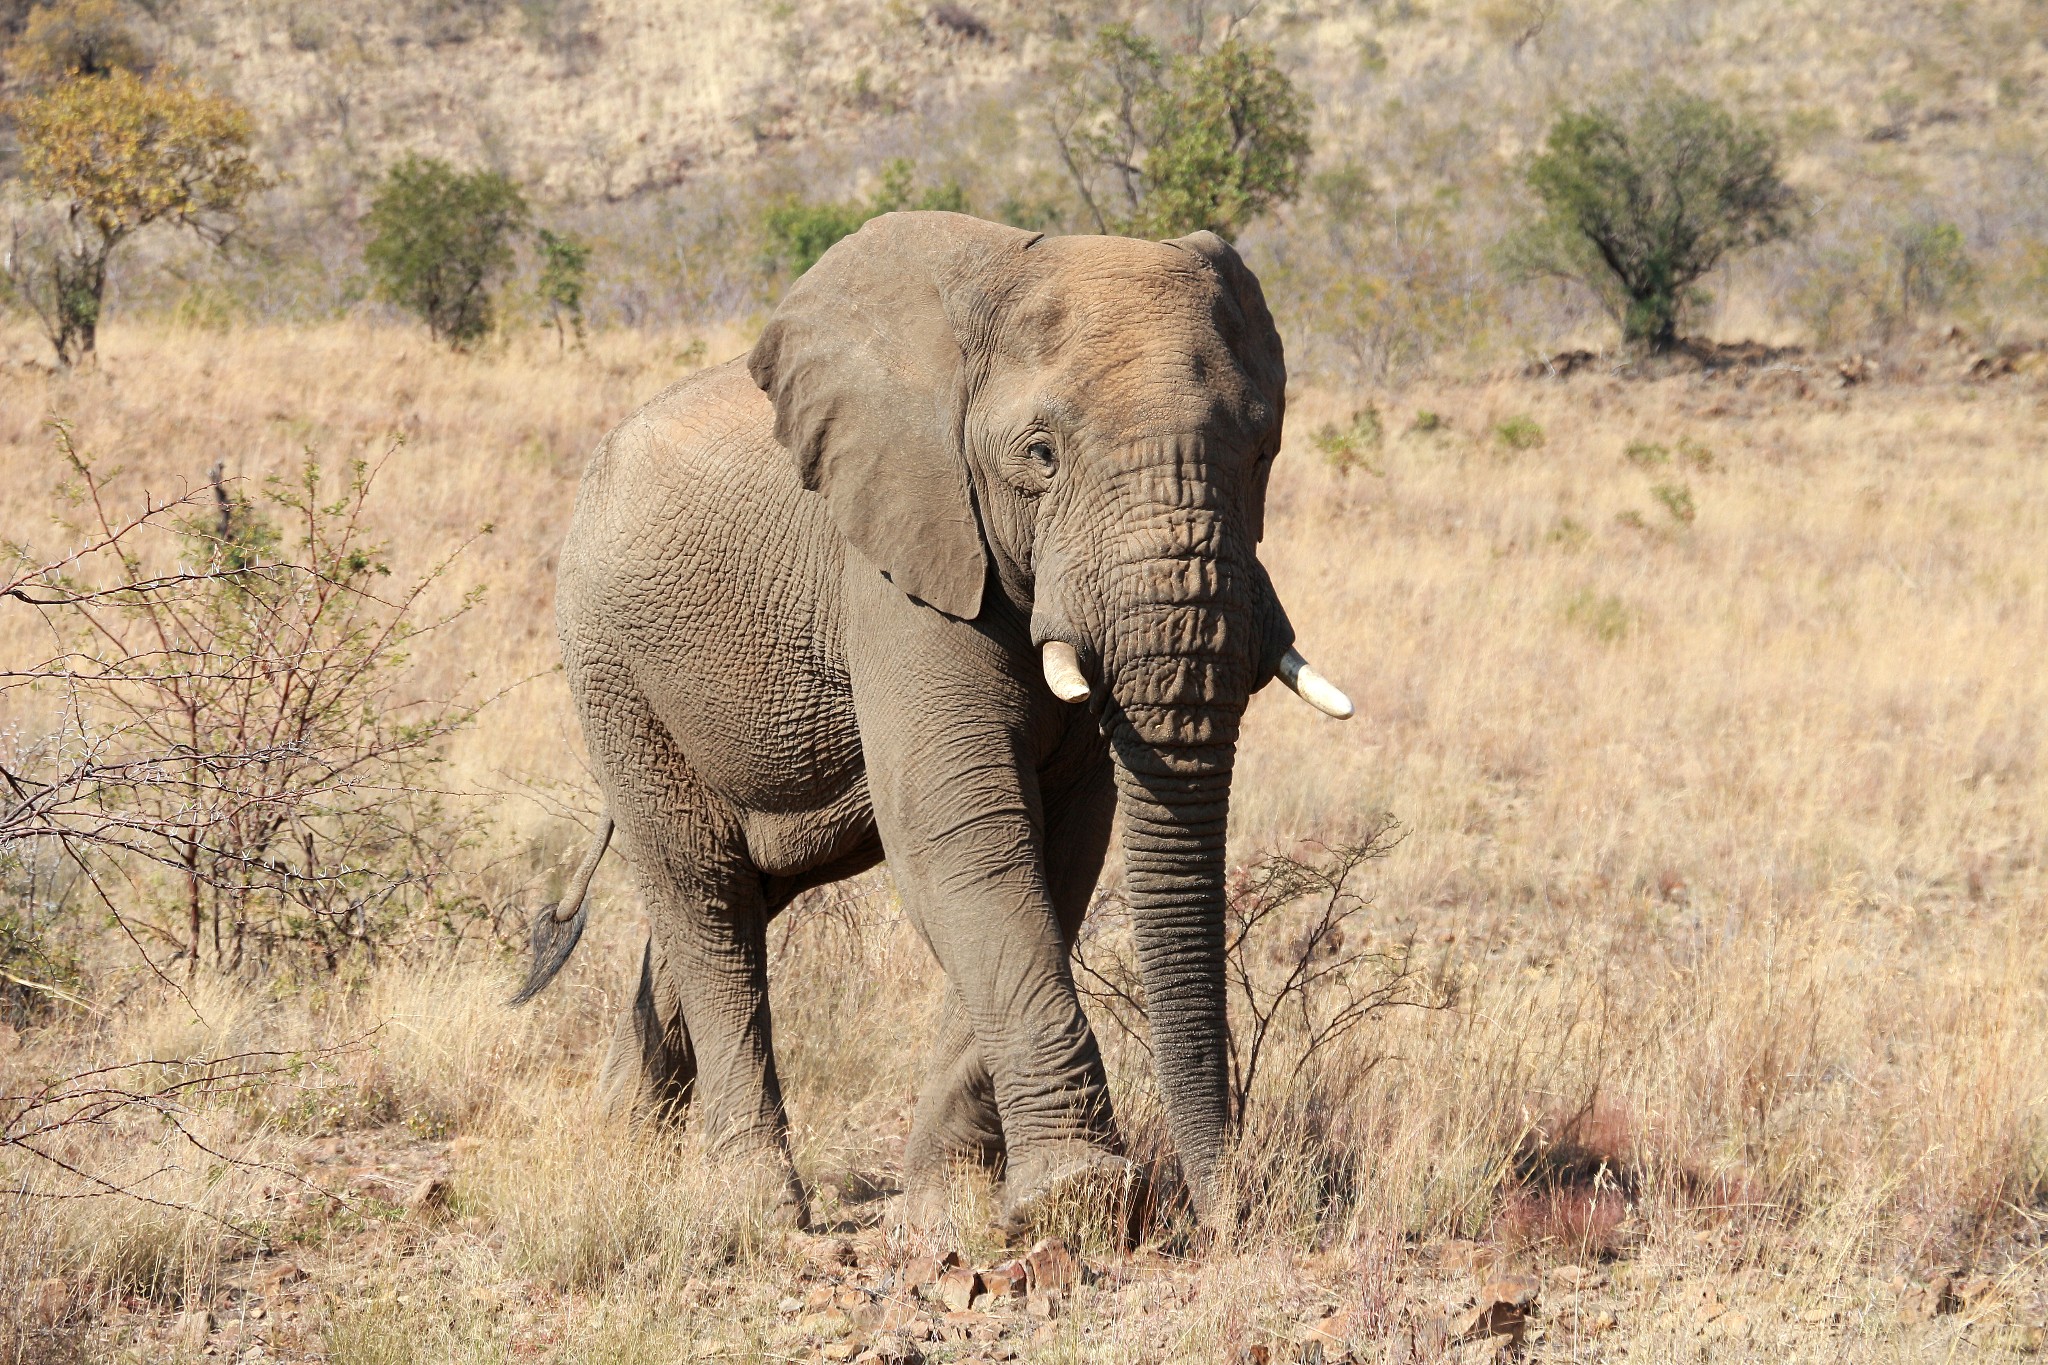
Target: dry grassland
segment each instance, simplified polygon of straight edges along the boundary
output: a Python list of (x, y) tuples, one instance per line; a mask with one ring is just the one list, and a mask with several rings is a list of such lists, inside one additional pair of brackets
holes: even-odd
[[(1543, 1296), (1521, 1348), (1532, 1360), (1980, 1360), (2040, 1352), (2048, 1285), (2048, 403), (2023, 386), (1820, 388), (1778, 376), (1447, 383), (1379, 396), (1388, 439), (1347, 475), (1322, 462), (1310, 433), (1352, 415), (1352, 398), (1303, 392), (1275, 486), (1266, 559), (1311, 658), (1352, 693), (1361, 718), (1340, 728), (1273, 694), (1255, 701), (1238, 780), (1235, 854), (1345, 836), (1390, 809), (1410, 833), (1370, 874), (1374, 941), (1408, 942), (1458, 990), (1454, 1009), (1385, 1013), (1292, 1085), (1263, 1095), (1242, 1163), (1254, 1217), (1235, 1244), (1199, 1247), (1170, 1216), (1135, 1255), (1093, 1248), (1099, 1276), (1043, 1328), (1014, 1314), (919, 1347), (932, 1360), (1297, 1360), (1302, 1330), (1333, 1305), (1360, 1360), (1428, 1357), (1437, 1322), (1496, 1264), (1541, 1275)], [(502, 1010), (510, 967), (485, 955), (369, 970), (311, 993), (203, 983), (188, 1005), (102, 954), (93, 1007), (0, 1040), (6, 1091), (91, 1063), (335, 1045), (326, 1061), (193, 1115), (213, 1145), (269, 1164), (233, 1169), (134, 1127), (79, 1137), (68, 1156), (119, 1178), (179, 1156), (145, 1188), (181, 1210), (116, 1198), (13, 1201), (0, 1237), (17, 1358), (544, 1362), (809, 1358), (839, 1324), (788, 1302), (838, 1281), (887, 1292), (905, 1246), (886, 1201), (939, 984), (879, 879), (781, 929), (774, 990), (801, 1165), (844, 1246), (766, 1230), (725, 1170), (691, 1145), (600, 1125), (586, 1087), (642, 927), (615, 865), (601, 887), (595, 942), (532, 1010)], [(113, 328), (98, 372), (50, 376), (27, 333), (7, 334), (0, 378), (0, 528), (53, 547), (49, 413), (137, 490), (197, 482), (214, 461), (258, 478), (312, 445), (336, 459), (404, 436), (374, 499), (402, 573), (485, 521), (497, 526), (448, 587), (489, 586), (482, 611), (421, 660), (422, 687), (519, 685), (460, 740), (454, 767), (487, 800), (500, 845), (558, 858), (567, 814), (591, 803), (552, 642), (551, 569), (584, 452), (602, 431), (682, 369), (691, 337), (603, 333), (584, 356), (521, 344), (469, 359), (367, 326), (212, 334)], [(1140, 1152), (1159, 1150), (1141, 1055), (1112, 1045), (1116, 1084)], [(988, 1263), (987, 1192), (964, 1182), (951, 1240)], [(437, 1173), (450, 1181), (446, 1210), (406, 1216), (405, 1192)], [(7, 1184), (74, 1190), (9, 1153)], [(0, 612), (0, 647), (13, 659), (36, 642)], [(209, 1216), (262, 1230), (264, 1255)], [(744, 339), (710, 336), (714, 361)]]

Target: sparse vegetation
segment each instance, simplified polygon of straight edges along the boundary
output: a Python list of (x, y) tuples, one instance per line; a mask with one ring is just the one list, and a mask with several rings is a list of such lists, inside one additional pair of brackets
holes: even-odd
[(537, 236), (542, 268), (536, 291), (557, 334), (558, 347), (565, 348), (571, 335), (579, 346), (585, 339), (584, 297), (588, 286), (588, 274), (592, 247), (574, 233), (559, 233), (543, 228)]
[[(1066, 1301), (1055, 1330), (1151, 1360), (1226, 1341), (1245, 1320), (1293, 1333), (1382, 1256), (1390, 1321), (1423, 1323), (1468, 1290), (1465, 1238), (1543, 1274), (1547, 1339), (1669, 1356), (1695, 1347), (1704, 1288), (1753, 1323), (1732, 1361), (1818, 1353), (1859, 1361), (1945, 1353), (1962, 1334), (2020, 1341), (2037, 1281), (2029, 1229), (2047, 1159), (2038, 936), (2029, 934), (2044, 806), (2037, 598), (2010, 591), (2037, 556), (2025, 528), (2048, 496), (2041, 433), (2021, 395), (1902, 389), (1870, 392), (1823, 425), (1796, 399), (1673, 420), (1661, 386), (1611, 386), (1597, 411), (1544, 380), (1410, 388), (1402, 412), (1523, 412), (1549, 433), (1545, 459), (1475, 460), (1468, 440), (1409, 441), (1367, 512), (1312, 447), (1319, 427), (1349, 425), (1360, 400), (1305, 384), (1295, 395), (1260, 554), (1318, 662), (1354, 692), (1374, 731), (1337, 733), (1288, 699), (1260, 696), (1246, 720), (1232, 862), (1361, 844), (1381, 799), (1402, 801), (1409, 837), (1346, 883), (1361, 900), (1308, 957), (1375, 984), (1383, 958), (1457, 991), (1453, 1010), (1382, 1009), (1291, 1077), (1305, 1037), (1293, 1006), (1274, 1013), (1253, 1085), (1241, 1242), (1162, 1269), (1123, 1264), (1159, 1308), (1091, 1289)], [(91, 1200), (15, 1203), (1, 1243), (11, 1284), (63, 1283), (61, 1330), (24, 1318), (30, 1358), (64, 1332), (107, 1350), (165, 1351), (186, 1303), (211, 1307), (218, 1353), (345, 1357), (487, 1340), (546, 1361), (650, 1351), (802, 1354), (816, 1342), (778, 1303), (868, 1272), (814, 1265), (832, 1243), (773, 1230), (691, 1138), (654, 1143), (591, 1116), (586, 1082), (642, 943), (628, 875), (606, 869), (585, 958), (535, 1012), (505, 1014), (506, 971), (481, 942), (456, 959), (400, 937), (300, 986), (172, 971), (190, 1006), (101, 931), (90, 884), (38, 883), (40, 942), (76, 966), (42, 977), (102, 1015), (46, 994), (0, 1066), (8, 1095), (95, 1065), (159, 1056), (193, 1069), (252, 1048), (308, 1053), (305, 1068), (190, 1116), (211, 1148), (293, 1173), (173, 1171), (150, 1187), (178, 1210)], [(531, 328), (472, 358), (360, 322), (320, 329), (113, 333), (124, 406), (88, 405), (77, 420), (81, 447), (130, 441), (133, 487), (169, 487), (220, 440), (247, 450), (250, 487), (296, 468), (302, 442), (347, 449), (414, 422), (361, 514), (396, 583), (412, 582), (485, 518), (505, 523), (453, 567), (441, 603), (492, 582), (459, 637), (415, 639), (412, 695), (442, 695), (474, 669), (479, 696), (540, 675), (449, 745), (434, 786), (496, 792), (494, 836), (443, 887), (480, 908), (536, 904), (575, 856), (557, 801), (585, 801), (548, 623), (535, 619), (580, 462), (605, 423), (672, 379), (688, 340), (720, 360), (744, 349), (743, 333), (592, 334), (568, 360)], [(776, 923), (772, 980), (799, 1166), (867, 1265), (894, 1266), (879, 1219), (939, 999), (927, 952), (877, 876)], [(1170, 1192), (1168, 1152), (1140, 1047), (1101, 1017), (1125, 1132)], [(48, 542), (49, 435), (0, 430), (4, 523)], [(1326, 898), (1295, 899), (1242, 941), (1256, 991), (1284, 978)], [(1685, 475), (1684, 442), (1717, 449), (1711, 510), (1682, 535), (1644, 489)], [(1967, 1313), (1898, 1320), (1940, 1267), (2006, 1284)], [(121, 1124), (80, 1132), (70, 1154), (107, 1175), (160, 1150)], [(72, 380), (19, 366), (0, 371), (0, 412), (37, 412), (64, 400)], [(987, 1187), (965, 1180), (948, 1237), (991, 1265)], [(0, 598), (5, 658), (43, 658), (36, 614)], [(435, 1173), (450, 1180), (450, 1220), (403, 1214), (408, 1193)], [(1615, 429), (1673, 451), (1646, 475), (1616, 457)], [(49, 715), (9, 694), (11, 734), (47, 734)], [(1915, 490), (1872, 516), (1859, 491), (1872, 484)], [(1565, 1303), (1565, 1263), (1609, 1280)], [(1624, 498), (1654, 516), (1640, 533), (1612, 524)], [(266, 1258), (205, 1210), (271, 1237)], [(285, 1260), (312, 1271), (303, 1287), (266, 1279)], [(533, 458), (472, 459), (540, 436)], [(1153, 1236), (1186, 1232), (1169, 1202)], [(1981, 529), (1957, 559), (1956, 519)], [(2, 1150), (10, 1190), (29, 1166)], [(73, 1189), (43, 1168), (34, 1189)]]
[(1315, 447), (1329, 464), (1342, 475), (1360, 467), (1373, 474), (1381, 473), (1374, 462), (1384, 442), (1382, 416), (1376, 407), (1368, 405), (1355, 412), (1344, 426), (1329, 423), (1317, 428), (1313, 438)]
[(1684, 526), (1691, 526), (1697, 517), (1697, 510), (1690, 487), (1683, 482), (1655, 484), (1652, 488), (1652, 494), (1674, 521)]
[(411, 583), (389, 585), (386, 552), (361, 529), (375, 470), (358, 460), (333, 487), (311, 457), (249, 499), (219, 481), (150, 564), (147, 532), (166, 535), (175, 505), (125, 510), (61, 426), (55, 440), (76, 486), (79, 550), (7, 584), (8, 596), (40, 613), (61, 651), (0, 681), (0, 695), (21, 692), (54, 708), (55, 727), (0, 770), (13, 794), (0, 835), (10, 846), (49, 841), (84, 874), (98, 905), (135, 944), (167, 948), (193, 978), (203, 962), (222, 973), (291, 968), (301, 954), (331, 972), (350, 951), (370, 957), (425, 909), (451, 922), (457, 908), (434, 895), (465, 832), (445, 809), (431, 774), (448, 737), (473, 715), (471, 707), (416, 698), (403, 674), (407, 653), (463, 612), (463, 603), (427, 622), (412, 618), (447, 566), (444, 562)]
[(1525, 414), (1511, 414), (1494, 425), (1493, 432), (1494, 441), (1507, 451), (1520, 452), (1541, 448), (1546, 442), (1546, 435), (1543, 428), (1532, 416)]

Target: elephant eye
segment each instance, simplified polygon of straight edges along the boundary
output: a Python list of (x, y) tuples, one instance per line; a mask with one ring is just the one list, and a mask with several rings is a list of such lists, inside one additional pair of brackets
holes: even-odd
[(1057, 470), (1057, 457), (1050, 443), (1040, 440), (1031, 442), (1026, 451), (1027, 455), (1045, 474), (1050, 475)]

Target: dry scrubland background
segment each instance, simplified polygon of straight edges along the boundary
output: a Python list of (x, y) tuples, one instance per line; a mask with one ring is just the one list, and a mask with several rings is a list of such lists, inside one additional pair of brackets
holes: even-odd
[[(1369, 168), (1370, 200), (1312, 194), (1247, 233), (1298, 374), (1264, 557), (1312, 655), (1360, 704), (1347, 727), (1265, 694), (1247, 722), (1233, 824), (1234, 856), (1347, 839), (1392, 810), (1409, 837), (1367, 873), (1373, 943), (1404, 943), (1456, 993), (1455, 1009), (1388, 1012), (1260, 1104), (1244, 1164), (1259, 1213), (1240, 1244), (1189, 1263), (1142, 1257), (1026, 1349), (1034, 1360), (1204, 1360), (1283, 1341), (1332, 1303), (1359, 1313), (1361, 1353), (1401, 1358), (1413, 1326), (1469, 1290), (1451, 1271), (1466, 1238), (1519, 1265), (1603, 1264), (1601, 1285), (1550, 1284), (1536, 1354), (1563, 1359), (1974, 1359), (2038, 1353), (2048, 1312), (2048, 874), (2048, 403), (2037, 378), (1955, 381), (1966, 351), (1849, 305), (1902, 223), (1958, 223), (1982, 283), (1921, 328), (1964, 327), (1970, 348), (2039, 333), (2048, 20), (2039, 4), (1273, 4), (1250, 21), (1316, 97), (1317, 169)], [(145, 21), (156, 50), (247, 99), (286, 182), (266, 202), (244, 257), (137, 256), (119, 279), (97, 369), (53, 375), (34, 332), (0, 330), (0, 529), (36, 550), (61, 549), (49, 415), (65, 418), (126, 497), (199, 485), (214, 462), (254, 482), (300, 458), (391, 454), (369, 505), (401, 578), (493, 522), (437, 591), (487, 590), (479, 610), (420, 649), (407, 685), (423, 696), (513, 688), (453, 742), (446, 780), (484, 819), (467, 891), (510, 917), (557, 885), (592, 801), (552, 637), (553, 563), (585, 452), (608, 426), (689, 368), (741, 353), (783, 281), (760, 263), (759, 212), (779, 194), (860, 195), (888, 155), (963, 184), (978, 207), (1057, 196), (1027, 111), (1050, 22), (1032, 6), (975, 5), (986, 39), (899, 4), (183, 4)], [(505, 1013), (509, 960), (489, 935), (308, 985), (204, 981), (185, 1002), (147, 977), (89, 915), (64, 919), (87, 1008), (49, 1007), (0, 1035), (6, 1092), (95, 1063), (337, 1045), (320, 1064), (194, 1114), (208, 1145), (271, 1167), (220, 1165), (133, 1123), (80, 1131), (62, 1151), (85, 1168), (144, 1185), (173, 1209), (122, 1198), (14, 1203), (0, 1240), (6, 1343), (19, 1359), (162, 1358), (184, 1311), (217, 1314), (216, 1355), (364, 1362), (805, 1357), (813, 1345), (777, 1304), (803, 1282), (807, 1243), (765, 1230), (696, 1151), (592, 1123), (585, 1087), (644, 930), (616, 859), (600, 880), (593, 941), (536, 1008)], [(1504, 379), (1520, 356), (1610, 335), (1583, 299), (1501, 283), (1485, 252), (1519, 212), (1512, 170), (1561, 99), (1665, 70), (1773, 119), (1818, 210), (1812, 232), (1716, 275), (1709, 331), (1831, 349), (1771, 371)], [(777, 929), (777, 1032), (805, 1170), (825, 1219), (873, 1220), (898, 1154), (940, 982), (877, 878)], [(354, 222), (370, 183), (405, 148), (506, 168), (535, 188), (542, 216), (596, 239), (594, 333), (582, 353), (519, 326), (465, 357), (361, 305)], [(1161, 1151), (1143, 1056), (1107, 1027), (1118, 1093), (1141, 1156)], [(1341, 473), (1313, 440), (1371, 405), (1386, 435)], [(452, 1216), (432, 1225), (393, 1216), (405, 1187), (431, 1171), (451, 1176)], [(1918, 1288), (1946, 1270), (1981, 1277), (1955, 1313), (1915, 1314)], [(1833, 348), (1879, 353), (1878, 383), (1831, 388)], [(986, 1192), (963, 1187), (955, 1237), (987, 1256)], [(0, 612), (0, 658), (40, 657), (33, 621)], [(10, 1149), (7, 1180), (65, 1186)]]
[[(1621, 1308), (1622, 1338), (1550, 1331), (1558, 1350), (1697, 1350), (1696, 1283), (1742, 1301), (1758, 1357), (1869, 1358), (2020, 1349), (2042, 1285), (2037, 1230), (2048, 1167), (2048, 950), (2043, 947), (2048, 615), (2048, 417), (2039, 392), (2009, 386), (1852, 389), (1839, 397), (1688, 377), (1414, 385), (1387, 406), (1388, 441), (1371, 468), (1334, 473), (1302, 434), (1349, 403), (1310, 388), (1276, 479), (1267, 561), (1307, 640), (1361, 707), (1344, 729), (1264, 694), (1247, 724), (1233, 839), (1242, 855), (1308, 835), (1335, 841), (1385, 807), (1412, 833), (1371, 875), (1373, 937), (1408, 938), (1462, 988), (1457, 1010), (1387, 1015), (1265, 1112), (1263, 1210), (1246, 1256), (1212, 1256), (1148, 1313), (1119, 1297), (1076, 1315), (1046, 1358), (1194, 1358), (1295, 1325), (1316, 1301), (1405, 1303), (1391, 1253), (1402, 1241), (1476, 1236), (1538, 1263), (1620, 1254), (1652, 1286)], [(218, 1138), (337, 1179), (359, 1166), (452, 1169), (464, 1221), (438, 1237), (323, 1205), (261, 1170), (206, 1185), (206, 1162), (150, 1188), (264, 1223), (283, 1252), (315, 1265), (328, 1296), (266, 1320), (273, 1353), (320, 1345), (334, 1360), (650, 1358), (685, 1346), (794, 1350), (773, 1334), (797, 1253), (722, 1202), (702, 1163), (589, 1125), (584, 1084), (642, 928), (615, 867), (601, 885), (596, 943), (535, 1011), (502, 1012), (507, 970), (472, 957), (397, 967), (310, 994), (213, 984), (196, 995), (205, 1022), (131, 978), (108, 978), (109, 1019), (8, 1035), (16, 1083), (83, 1058), (180, 1057), (381, 1034), (299, 1085), (207, 1113)], [(0, 388), (9, 526), (42, 527), (55, 468), (37, 413), (77, 413), (79, 441), (145, 488), (189, 482), (225, 450), (248, 476), (283, 468), (305, 445), (375, 454), (405, 431), (373, 503), (402, 573), (483, 520), (499, 526), (462, 572), (490, 590), (483, 612), (420, 658), (424, 689), (475, 672), (486, 687), (533, 675), (456, 743), (457, 785), (497, 793), (495, 838), (558, 857), (566, 806), (590, 799), (549, 629), (550, 572), (583, 452), (605, 424), (678, 372), (690, 338), (608, 333), (584, 357), (520, 343), (481, 358), (453, 356), (404, 331), (337, 326), (208, 334), (116, 328), (97, 371), (52, 377), (19, 363), (34, 342), (18, 331)], [(877, 884), (840, 914), (814, 912), (782, 939), (775, 984), (800, 1152), (827, 1214), (857, 1214), (901, 1144), (938, 980)], [(253, 1277), (243, 1244), (192, 1216), (101, 1200), (34, 1207), (9, 1236), (17, 1264), (78, 1277), (112, 1303), (139, 1289), (191, 1304)], [(1979, 1265), (2003, 1285), (1968, 1316), (1897, 1326), (1892, 1279)], [(1154, 1141), (1142, 1059), (1120, 1048), (1118, 1086), (1143, 1142)], [(128, 1132), (73, 1153), (117, 1170), (150, 1149)], [(1681, 522), (1654, 490), (1683, 485), (1695, 517)], [(960, 1237), (987, 1245), (970, 1208)]]

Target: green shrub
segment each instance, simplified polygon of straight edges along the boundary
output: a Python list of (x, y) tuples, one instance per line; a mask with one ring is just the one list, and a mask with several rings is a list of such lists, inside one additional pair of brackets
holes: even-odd
[(1713, 471), (1717, 466), (1717, 458), (1713, 450), (1691, 436), (1680, 437), (1677, 449), (1678, 456), (1688, 466), (1703, 473)]
[(409, 155), (390, 169), (364, 220), (370, 235), (363, 255), (379, 296), (421, 317), (434, 337), (461, 348), (488, 334), (493, 320), (493, 289), (513, 267), (513, 239), (529, 220), (524, 196), (508, 176), (492, 171), (459, 172), (441, 160)]
[(913, 192), (915, 166), (910, 160), (898, 158), (884, 165), (876, 194), (868, 201), (812, 202), (792, 195), (771, 206), (762, 220), (769, 258), (787, 269), (792, 278), (803, 275), (830, 247), (871, 219), (885, 213), (909, 209), (968, 212), (968, 204), (963, 188), (951, 180)]
[(1547, 439), (1542, 428), (1532, 417), (1525, 414), (1515, 414), (1504, 419), (1495, 426), (1493, 432), (1496, 441), (1508, 450), (1523, 451), (1542, 447)]
[(1778, 141), (1769, 131), (1737, 117), (1713, 101), (1660, 84), (1629, 103), (1564, 112), (1551, 127), (1544, 148), (1529, 164), (1525, 178), (1542, 206), (1542, 218), (1506, 245), (1506, 264), (1516, 274), (1572, 279), (1591, 289), (1621, 322), (1625, 342), (1662, 352), (1677, 344), (1684, 309), (1696, 300), (1695, 284), (1734, 251), (1790, 236), (1801, 223), (1800, 199), (1780, 175)]
[(1689, 485), (1681, 483), (1661, 483), (1652, 487), (1652, 493), (1673, 519), (1682, 525), (1690, 526), (1696, 520), (1697, 510)]
[(1630, 463), (1639, 467), (1646, 468), (1667, 463), (1670, 458), (1670, 452), (1668, 448), (1660, 444), (1645, 441), (1633, 441), (1628, 443), (1624, 450), (1624, 457)]
[(1411, 433), (1424, 435), (1437, 433), (1447, 428), (1447, 422), (1441, 415), (1432, 410), (1418, 409), (1409, 428)]
[(1384, 439), (1382, 418), (1376, 407), (1368, 406), (1353, 414), (1347, 425), (1325, 424), (1314, 433), (1313, 443), (1329, 464), (1341, 474), (1347, 474), (1356, 467), (1377, 475), (1382, 472), (1372, 463), (1372, 457), (1381, 449)]

